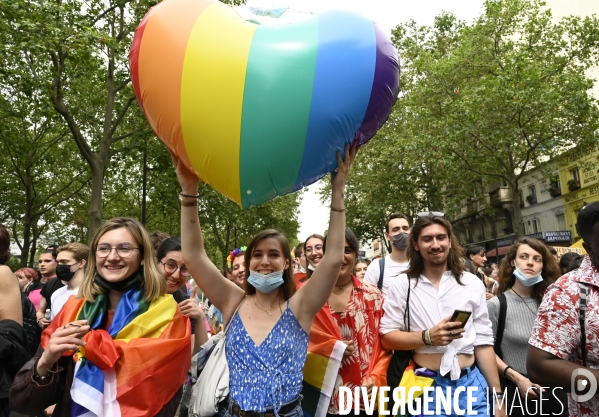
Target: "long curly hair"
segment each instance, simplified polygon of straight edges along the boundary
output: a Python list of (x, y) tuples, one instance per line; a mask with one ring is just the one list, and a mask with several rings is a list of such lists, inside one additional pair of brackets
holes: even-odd
[(555, 282), (562, 274), (562, 272), (557, 262), (547, 247), (539, 240), (529, 237), (522, 237), (515, 242), (509, 249), (503, 260), (501, 261), (498, 273), (499, 285), (499, 292), (503, 293), (512, 288), (515, 283), (516, 278), (514, 274), (514, 265), (518, 250), (522, 245), (526, 244), (541, 255), (543, 259), (542, 281), (534, 285), (532, 297), (540, 304), (548, 286)]

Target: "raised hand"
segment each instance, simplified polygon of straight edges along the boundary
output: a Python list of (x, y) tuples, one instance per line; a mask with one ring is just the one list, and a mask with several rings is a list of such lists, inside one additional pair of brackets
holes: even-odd
[(171, 151), (170, 152), (173, 163), (178, 180), (181, 186), (182, 190), (184, 194), (194, 195), (197, 193), (198, 187), (200, 181), (197, 175), (193, 171), (188, 169), (183, 163), (180, 158)]
[(341, 189), (342, 190), (346, 183), (349, 172), (352, 164), (355, 159), (358, 149), (356, 141), (351, 145), (351, 149), (349, 145), (345, 146), (344, 158), (342, 160), (340, 153), (337, 153), (338, 169), (334, 172), (332, 174), (331, 182), (333, 191)]
[(197, 290), (197, 284), (193, 289), (190, 298), (181, 302), (179, 305), (182, 313), (183, 314), (198, 321), (203, 322), (205, 317), (204, 313), (202, 309), (199, 305), (196, 300)]

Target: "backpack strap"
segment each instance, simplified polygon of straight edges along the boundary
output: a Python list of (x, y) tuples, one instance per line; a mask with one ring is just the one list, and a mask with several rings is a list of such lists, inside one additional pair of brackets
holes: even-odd
[(505, 294), (501, 292), (497, 297), (499, 301), (499, 313), (498, 322), (495, 340), (494, 347), (495, 352), (499, 358), (503, 360), (503, 356), (502, 352), (501, 347), (505, 325), (507, 306), (507, 302)]
[(379, 264), (380, 272), (379, 279), (377, 285), (378, 289), (382, 291), (383, 279), (384, 275), (385, 261), (385, 257), (383, 257), (379, 260)]
[(585, 323), (587, 303), (587, 299), (589, 291), (589, 284), (580, 282), (579, 285), (580, 298), (579, 301), (579, 317), (581, 332), (580, 344), (583, 366), (587, 367), (586, 360), (586, 334)]
[[(406, 307), (404, 311), (404, 326), (407, 328), (407, 332), (410, 332), (410, 319), (409, 306), (411, 287), (411, 283), (409, 277), (408, 279), (408, 290), (406, 303)], [(406, 322), (406, 315), (407, 317), (407, 325)]]

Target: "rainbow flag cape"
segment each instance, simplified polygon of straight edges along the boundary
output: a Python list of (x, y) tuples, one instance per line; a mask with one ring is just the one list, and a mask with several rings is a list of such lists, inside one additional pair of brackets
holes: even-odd
[[(398, 410), (397, 417), (407, 417), (411, 416), (408, 412), (408, 403), (407, 399), (409, 390), (414, 387), (419, 387), (420, 391), (415, 391), (413, 398), (415, 399), (423, 395), (422, 389), (425, 387), (433, 386), (434, 382), (432, 378), (425, 376), (421, 373), (416, 371), (414, 363), (412, 359), (404, 372), (398, 387), (404, 387), (405, 393), (404, 401), (400, 401)], [(391, 387), (392, 391), (395, 387)], [(404, 412), (402, 414), (402, 406)]]
[(322, 308), (314, 319), (310, 333), (307, 358), (305, 363), (302, 393), (304, 397), (302, 403), (304, 414), (313, 417), (322, 417), (326, 416), (345, 349), (347, 345), (341, 341), (341, 335), (338, 327), (330, 315)]
[(72, 356), (76, 363), (73, 383), (71, 387), (72, 405), (72, 416), (155, 416), (171, 399), (183, 384), (190, 364), (191, 350), (191, 333), (189, 319), (183, 315), (171, 295), (164, 295), (151, 302), (144, 301), (143, 290), (135, 288), (126, 292), (117, 307), (111, 324), (107, 331), (100, 328), (107, 313), (107, 296), (99, 295), (93, 303), (71, 296), (61, 311), (43, 333), (41, 342), (43, 349), (47, 347), (49, 339), (55, 330), (75, 320), (87, 319), (92, 329), (82, 338), (87, 344), (76, 352), (67, 352), (63, 356)]

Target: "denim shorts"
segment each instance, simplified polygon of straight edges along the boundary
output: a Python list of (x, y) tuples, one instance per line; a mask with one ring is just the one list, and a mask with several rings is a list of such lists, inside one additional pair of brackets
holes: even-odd
[[(474, 400), (472, 406), (472, 414), (460, 412), (467, 409), (468, 395), (466, 391), (461, 391), (458, 395), (457, 401), (454, 404), (453, 397), (450, 406), (451, 409), (448, 413), (440, 403), (440, 413), (436, 414), (437, 398), (433, 394), (433, 402), (428, 404), (428, 410), (435, 410), (434, 415), (449, 416), (467, 415), (488, 416), (492, 416), (493, 403), (487, 400), (487, 392), (488, 386), (487, 382), (476, 366), (474, 369), (467, 369), (467, 374), (453, 381), (448, 378), (438, 375), (434, 376), (435, 388), (440, 387), (445, 393), (447, 388), (451, 388), (450, 392), (453, 393), (459, 387), (476, 387), (471, 396)], [(454, 405), (458, 406), (460, 410), (454, 410)]]
[[(302, 396), (300, 394), (299, 401), (297, 399), (283, 404), (282, 407), (297, 401), (298, 403), (296, 407), (290, 411), (286, 413), (279, 413), (279, 417), (305, 417), (301, 405), (301, 400)], [(240, 417), (237, 413), (233, 412), (233, 406), (236, 404), (232, 401), (229, 401), (228, 406), (229, 407), (225, 407), (222, 402), (215, 417)], [(274, 412), (270, 409), (265, 412), (261, 413), (256, 413), (263, 417), (266, 414), (271, 414)]]

